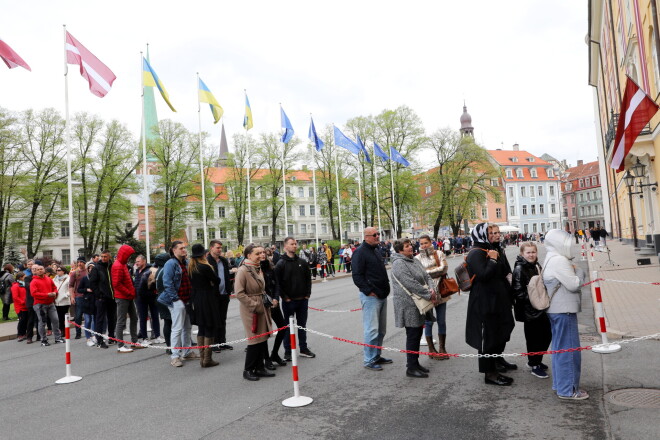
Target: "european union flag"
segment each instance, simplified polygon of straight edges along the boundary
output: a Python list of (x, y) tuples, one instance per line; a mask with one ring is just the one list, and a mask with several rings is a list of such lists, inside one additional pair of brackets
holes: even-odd
[(365, 156), (366, 161), (371, 164), (371, 160), (366, 148), (358, 134), (357, 139), (357, 143), (360, 148), (364, 154)]
[(359, 146), (356, 143), (346, 136), (335, 126), (334, 129), (334, 143), (338, 146), (346, 149), (352, 153), (358, 155), (361, 150)]
[(291, 139), (293, 137), (294, 131), (290, 122), (287, 116), (282, 107), (281, 107), (281, 127), (285, 130), (282, 136), (281, 142), (287, 144)]
[(324, 142), (318, 137), (313, 120), (314, 119), (310, 117), (310, 125), (309, 132), (308, 136), (310, 140), (314, 145), (317, 151), (321, 151), (321, 150), (324, 146)]
[(374, 153), (377, 157), (378, 156), (384, 160), (389, 160), (389, 157), (375, 141), (374, 143)]
[(390, 147), (390, 149), (391, 159), (396, 162), (401, 164), (407, 168), (410, 164), (397, 150), (392, 147)]

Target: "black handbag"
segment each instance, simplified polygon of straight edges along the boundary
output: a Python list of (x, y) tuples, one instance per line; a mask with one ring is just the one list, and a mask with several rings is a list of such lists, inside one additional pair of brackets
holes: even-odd
[(269, 308), (272, 307), (272, 297), (266, 293), (264, 293), (263, 296), (263, 303), (265, 308)]

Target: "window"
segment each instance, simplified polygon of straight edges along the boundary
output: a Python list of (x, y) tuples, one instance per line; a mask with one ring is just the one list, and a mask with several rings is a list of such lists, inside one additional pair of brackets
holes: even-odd
[(315, 205), (309, 205), (309, 210), (310, 216), (315, 216)]
[(591, 182), (592, 186), (596, 186), (597, 184), (597, 178), (598, 177), (594, 176), (591, 178)]
[(43, 256), (44, 258), (48, 258), (52, 259), (53, 257), (53, 251), (51, 250), (43, 250)]
[(511, 169), (509, 168), (507, 168), (506, 171), (506, 177), (510, 179), (513, 178), (513, 174)]
[(292, 217), (292, 207), (293, 206), (289, 205), (287, 207), (287, 215), (288, 217)]
[(481, 215), (482, 219), (486, 219), (488, 216), (488, 211), (487, 207), (482, 207), (481, 211)]
[(220, 239), (224, 239), (227, 238), (226, 230), (224, 228), (220, 228), (219, 231), (219, 237)]
[(60, 236), (63, 237), (69, 237), (70, 235), (69, 221), (63, 221), (61, 222), (60, 223)]
[(572, 184), (570, 183), (566, 183), (565, 188), (566, 191), (571, 191), (572, 187)]
[(218, 214), (219, 218), (225, 218), (226, 213), (225, 208), (226, 207), (219, 207), (218, 210)]
[(302, 217), (306, 216), (305, 215), (305, 205), (300, 205), (299, 208), (299, 215)]
[(208, 232), (209, 236), (209, 239), (212, 240), (216, 238), (216, 229), (214, 228), (209, 228)]
[(536, 215), (536, 206), (537, 205), (533, 204), (531, 206), (531, 213), (532, 215)]
[(538, 186), (537, 188), (538, 196), (541, 197), (543, 196), (543, 186)]
[(315, 197), (314, 196), (314, 189), (313, 187), (309, 187), (308, 190), (308, 196), (311, 198)]
[(60, 197), (60, 209), (63, 210), (68, 210), (68, 196), (64, 195), (63, 195), (61, 196)]
[(551, 214), (556, 214), (556, 205), (554, 204), (550, 204), (550, 208)]
[(591, 201), (591, 193), (587, 193), (587, 201)]
[(303, 198), (304, 196), (304, 188), (302, 187), (298, 187), (298, 197)]
[(584, 186), (584, 182), (583, 179), (579, 179), (579, 188), (582, 188)]
[(527, 215), (527, 205), (522, 205), (522, 215)]
[(307, 233), (307, 229), (306, 224), (301, 224), (300, 227), (300, 232), (301, 234), (305, 234)]
[(532, 185), (530, 185), (529, 188), (529, 194), (531, 198), (534, 198), (535, 196), (535, 187)]
[(71, 254), (70, 249), (66, 248), (67, 249), (62, 249), (62, 264), (69, 264), (71, 261)]
[(291, 179), (292, 182), (295, 182), (297, 180), (296, 176), (292, 176)]
[(523, 227), (523, 232), (525, 233), (529, 233), (529, 226), (528, 224), (524, 224)]
[(537, 177), (537, 172), (536, 168), (531, 168), (530, 173), (531, 177), (533, 178), (537, 178), (538, 176)]
[(546, 169), (547, 175), (549, 178), (553, 178), (554, 176), (554, 172), (552, 168), (548, 168)]
[(523, 170), (520, 168), (519, 167), (516, 171), (516, 174), (517, 178), (523, 178)]
[(585, 213), (585, 209), (584, 207), (580, 207), (580, 213), (583, 217)]
[(321, 223), (321, 228), (322, 234), (326, 234), (328, 233), (328, 229), (327, 224), (323, 223), (322, 225)]
[(576, 215), (576, 207), (572, 207), (571, 210), (571, 215), (574, 216)]
[(587, 215), (591, 215), (592, 213), (592, 209), (591, 209), (592, 207), (591, 206), (587, 206)]
[(355, 232), (359, 232), (359, 224), (360, 223), (356, 222), (354, 224), (354, 230)]
[(290, 224), (288, 225), (287, 226), (287, 233), (289, 236), (293, 236), (294, 234), (294, 225)]
[(552, 225), (553, 229), (557, 229), (557, 222), (553, 222)]
[(496, 208), (496, 218), (501, 219), (502, 217), (502, 209), (500, 208)]
[(495, 187), (499, 186), (499, 184), (498, 179), (491, 179), (491, 186)]
[(431, 185), (427, 185), (425, 188), (425, 194), (430, 194), (431, 192)]
[(539, 214), (544, 214), (544, 204), (539, 204)]
[(526, 187), (522, 186), (520, 187), (521, 191), (521, 197), (526, 197)]
[(580, 196), (579, 198), (580, 202), (584, 202), (584, 194), (582, 193), (578, 196)]
[(470, 208), (470, 219), (475, 219), (476, 217), (476, 210), (473, 206), (473, 208)]
[(252, 236), (254, 239), (254, 237), (258, 236), (258, 226), (254, 225), (253, 227), (252, 225)]
[(515, 163), (518, 162), (518, 158), (517, 157), (513, 157), (512, 156), (511, 161)]
[(549, 190), (549, 195), (552, 197), (556, 196), (555, 195), (555, 187), (554, 185), (550, 185)]
[(292, 196), (291, 187), (286, 187), (286, 195), (287, 197), (291, 197)]
[(316, 224), (311, 224), (311, 232), (315, 234), (316, 232)]
[(509, 214), (510, 216), (514, 216), (516, 215), (515, 206), (509, 206)]
[(511, 186), (509, 186), (508, 189), (509, 197), (514, 197), (514, 188)]
[(325, 206), (321, 206), (320, 209), (320, 215), (323, 217), (327, 216), (326, 215), (326, 208)]
[(267, 226), (262, 226), (262, 235), (263, 237), (267, 237), (269, 234), (269, 227)]
[(197, 228), (196, 231), (196, 240), (199, 241), (203, 241), (204, 237), (204, 232), (203, 228)]
[(535, 157), (528, 157), (528, 162), (535, 162)]
[(545, 233), (546, 231), (546, 225), (545, 223), (541, 223), (541, 232)]
[(598, 198), (598, 193), (597, 191), (593, 191), (593, 200), (597, 200), (599, 197)]
[(532, 231), (533, 233), (537, 233), (538, 232), (538, 228), (537, 223), (533, 223), (532, 226)]

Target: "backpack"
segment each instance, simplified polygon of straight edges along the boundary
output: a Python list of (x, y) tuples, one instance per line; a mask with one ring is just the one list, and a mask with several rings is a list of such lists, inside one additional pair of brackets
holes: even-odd
[(487, 253), (488, 251), (484, 249), (478, 248), (474, 248), (467, 252), (464, 256), (464, 261), (455, 268), (455, 274), (456, 280), (461, 291), (467, 292), (471, 290), (472, 285), (475, 275), (470, 276), (467, 266), (467, 258), (472, 250), (481, 250)]
[(164, 268), (159, 268), (159, 269), (156, 275), (156, 289), (158, 295), (164, 291), (163, 278), (164, 271), (162, 269)]
[[(561, 284), (558, 284), (553, 293), (552, 297), (549, 296), (543, 280), (543, 269), (538, 274), (531, 277), (527, 286), (528, 297), (531, 305), (534, 309), (541, 311), (548, 309), (550, 306), (552, 299), (559, 288)], [(538, 272), (538, 265), (537, 270)]]

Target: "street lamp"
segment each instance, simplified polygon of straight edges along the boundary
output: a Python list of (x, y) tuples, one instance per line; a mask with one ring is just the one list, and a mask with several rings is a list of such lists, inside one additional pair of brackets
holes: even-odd
[[(641, 191), (637, 192), (633, 192), (632, 189), (635, 183), (635, 177), (628, 170), (623, 178), (628, 190), (630, 208), (632, 228), (634, 244), (634, 247), (637, 248), (638, 244), (637, 232), (636, 221), (633, 208), (632, 196), (635, 194), (641, 194)], [(639, 171), (638, 169), (635, 171)]]

